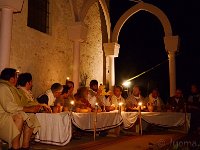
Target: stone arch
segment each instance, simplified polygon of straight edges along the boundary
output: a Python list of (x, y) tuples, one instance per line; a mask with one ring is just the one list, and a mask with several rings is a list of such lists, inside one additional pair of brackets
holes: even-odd
[(151, 13), (157, 17), (160, 21), (164, 29), (165, 36), (172, 36), (172, 31), (170, 22), (168, 18), (162, 10), (161, 10), (157, 7), (151, 4), (146, 3), (142, 2), (139, 3), (132, 7), (123, 14), (117, 22), (114, 28), (112, 35), (112, 42), (118, 42), (118, 37), (121, 29), (124, 23), (133, 15), (138, 12), (142, 10), (147, 11)]
[(84, 21), (85, 16), (86, 16), (89, 9), (94, 3), (98, 1), (100, 3), (101, 7), (102, 8), (106, 23), (107, 32), (108, 38), (108, 42), (110, 42), (111, 32), (111, 28), (110, 17), (109, 13), (105, 0), (88, 0), (83, 4), (80, 14), (80, 21)]
[[(124, 23), (133, 15), (138, 12), (142, 10), (150, 13), (157, 17), (160, 21), (163, 27), (165, 36), (164, 38), (165, 48), (168, 54), (169, 62), (169, 70), (170, 88), (170, 96), (174, 96), (176, 89), (176, 70), (175, 55), (179, 45), (179, 37), (177, 36), (173, 36), (170, 22), (168, 18), (162, 10), (161, 10), (157, 7), (151, 4), (141, 2), (132, 7), (123, 14), (117, 22), (115, 26), (113, 31), (112, 36), (111, 42), (114, 43), (118, 43), (118, 37), (121, 29)], [(114, 79), (114, 74), (113, 77)]]

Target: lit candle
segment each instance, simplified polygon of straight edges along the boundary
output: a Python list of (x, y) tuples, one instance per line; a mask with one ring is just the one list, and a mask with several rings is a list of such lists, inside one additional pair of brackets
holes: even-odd
[(138, 105), (141, 109), (142, 105), (142, 102), (138, 102)]
[(98, 108), (98, 103), (95, 103), (95, 109), (97, 112)]
[(74, 105), (74, 101), (73, 100), (69, 103), (72, 105)]
[(74, 103), (73, 99), (71, 102), (70, 100), (71, 108), (71, 112), (73, 109)]
[(141, 113), (142, 102), (138, 102), (139, 110), (139, 120), (140, 132), (142, 136), (142, 121), (141, 118), (142, 120)]
[(119, 112), (121, 115), (121, 106), (124, 104), (121, 102), (119, 102), (118, 106), (119, 104)]

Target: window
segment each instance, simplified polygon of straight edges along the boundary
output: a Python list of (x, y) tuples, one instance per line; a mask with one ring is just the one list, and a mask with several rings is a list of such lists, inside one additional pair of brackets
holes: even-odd
[(28, 21), (27, 25), (30, 27), (45, 33), (48, 33), (49, 31), (49, 0), (28, 0)]

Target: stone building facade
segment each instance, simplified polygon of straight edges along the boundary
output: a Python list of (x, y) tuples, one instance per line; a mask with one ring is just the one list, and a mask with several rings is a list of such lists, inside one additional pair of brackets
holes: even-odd
[[(16, 68), (21, 72), (28, 72), (32, 73), (33, 77), (33, 92), (35, 96), (39, 95), (49, 88), (54, 82), (58, 82), (64, 84), (68, 76), (72, 80), (73, 60), (73, 41), (71, 41), (67, 31), (69, 26), (74, 22), (73, 13), (71, 7), (70, 0), (50, 0), (49, 3), (50, 13), (49, 20), (50, 26), (49, 30), (51, 30), (47, 34), (34, 29), (27, 26), (28, 8), (28, 0), (24, 0), (24, 4), (20, 13), (13, 14), (12, 37), (11, 42), (10, 63), (10, 67)], [(102, 31), (101, 12), (100, 6), (98, 2), (94, 2), (89, 9), (83, 21), (86, 26), (88, 27), (87, 32), (86, 40), (80, 43), (80, 74), (79, 72), (80, 79), (80, 83), (83, 76), (87, 75), (88, 78), (86, 84), (88, 87), (90, 79), (96, 79), (100, 82), (105, 81), (105, 75), (106, 71), (105, 64), (105, 57), (103, 53), (102, 35)], [(76, 4), (76, 7), (79, 13), (83, 6), (83, 0), (78, 0)]]

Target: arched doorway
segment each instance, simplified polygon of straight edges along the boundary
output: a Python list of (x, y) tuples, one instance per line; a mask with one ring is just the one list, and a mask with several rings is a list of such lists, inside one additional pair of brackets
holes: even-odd
[[(172, 33), (171, 25), (168, 18), (167, 17), (162, 10), (161, 10), (157, 7), (151, 4), (141, 2), (132, 7), (123, 14), (117, 22), (114, 28), (112, 36), (111, 42), (116, 43), (118, 43), (118, 37), (121, 29), (125, 22), (133, 15), (140, 11), (146, 11), (152, 14), (158, 18), (162, 25), (164, 30), (164, 35), (165, 50), (167, 51), (169, 59), (169, 69), (170, 87), (170, 96), (173, 96), (175, 92), (176, 88), (176, 77), (175, 58), (175, 54), (177, 50), (178, 46), (178, 36), (173, 36)], [(113, 66), (113, 64), (109, 64), (112, 66)]]

